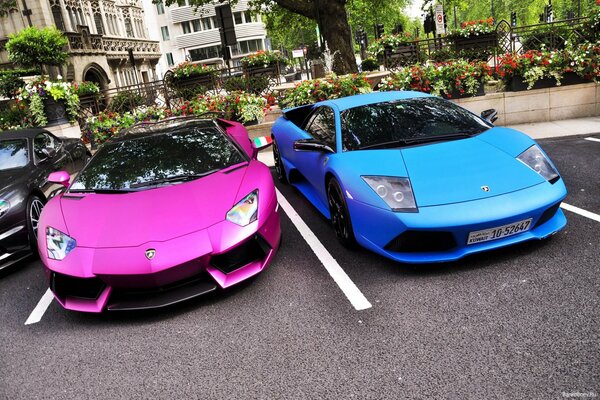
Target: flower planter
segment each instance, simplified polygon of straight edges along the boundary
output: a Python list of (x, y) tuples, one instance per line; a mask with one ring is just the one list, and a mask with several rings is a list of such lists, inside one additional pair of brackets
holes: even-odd
[(46, 116), (47, 120), (47, 126), (51, 126), (69, 123), (67, 116), (66, 108), (64, 100), (60, 100), (56, 101), (51, 97), (43, 99), (44, 108), (44, 112)]
[(203, 86), (211, 88), (214, 87), (215, 78), (214, 76), (215, 74), (211, 72), (207, 73), (185, 77), (181, 78), (173, 77), (172, 82), (173, 86), (177, 88), (187, 87), (194, 86)]
[[(520, 76), (514, 76), (509, 80), (507, 87), (512, 91), (523, 91), (528, 90), (528, 83)], [(531, 90), (536, 89), (540, 89), (554, 87), (556, 86), (556, 80), (553, 78), (543, 78), (535, 82)]]
[(591, 81), (590, 79), (586, 79), (578, 75), (574, 72), (568, 72), (563, 75), (563, 77), (561, 80), (561, 86), (579, 84), (592, 82)]
[(489, 49), (498, 46), (498, 37), (496, 32), (487, 33), (478, 35), (473, 35), (468, 37), (456, 36), (452, 37), (456, 51), (467, 50)]

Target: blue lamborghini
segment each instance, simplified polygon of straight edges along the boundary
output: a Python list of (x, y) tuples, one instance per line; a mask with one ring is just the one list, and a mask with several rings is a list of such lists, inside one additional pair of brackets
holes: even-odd
[(411, 263), (424, 263), (456, 260), (466, 255), (534, 239), (545, 239), (566, 226), (566, 218), (559, 207), (567, 192), (557, 169), (536, 142), (526, 135), (511, 129), (493, 126), (496, 114), (493, 109), (484, 111), (480, 117), (448, 101), (426, 94), (414, 92), (380, 92), (330, 100), (286, 110), (272, 128), (274, 160), (279, 181), (293, 184), (332, 224), (336, 235), (344, 246), (353, 247), (357, 244), (396, 261)]

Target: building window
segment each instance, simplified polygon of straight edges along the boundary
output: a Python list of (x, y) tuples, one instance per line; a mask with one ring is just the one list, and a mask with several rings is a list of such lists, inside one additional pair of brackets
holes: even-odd
[(60, 5), (53, 5), (52, 8), (52, 13), (55, 24), (58, 29), (62, 31), (65, 31), (65, 26), (62, 14)]
[(94, 22), (96, 27), (97, 33), (102, 35), (105, 33), (101, 14), (99, 13), (94, 13)]
[(167, 62), (169, 66), (173, 66), (174, 64), (173, 56), (172, 53), (166, 53)]
[(251, 11), (245, 11), (244, 14), (245, 19), (245, 23), (249, 23), (254, 21), (252, 21), (252, 16), (250, 12)]
[(133, 32), (133, 28), (131, 22), (132, 21), (128, 18), (125, 18), (124, 23), (127, 37), (131, 37), (130, 38), (134, 37)]
[(195, 32), (201, 31), (202, 30), (201, 21), (198, 19), (191, 21), (193, 30)]
[(202, 18), (203, 29), (205, 30), (209, 30), (212, 29), (211, 20), (210, 18)]
[(163, 41), (167, 41), (170, 40), (169, 31), (167, 26), (162, 26), (161, 29), (162, 37)]
[(195, 49), (189, 50), (189, 54), (192, 61), (197, 61), (202, 60), (222, 57), (221, 46), (217, 45), (218, 46), (213, 46)]
[(219, 19), (215, 16), (213, 17), (211, 17), (213, 28), (219, 28), (221, 27)]
[(241, 24), (243, 23), (242, 16), (242, 12), (237, 12), (233, 13), (235, 24)]
[(253, 39), (255, 40), (239, 41), (236, 45), (231, 47), (232, 56), (237, 56), (241, 55), (255, 52), (259, 50), (263, 50), (263, 43), (262, 39)]
[(160, 2), (156, 4), (157, 12), (160, 16), (161, 15), (165, 13), (164, 5), (161, 0), (161, 2)]
[(183, 22), (182, 25), (183, 32), (184, 34), (188, 34), (191, 33), (190, 24), (189, 22)]

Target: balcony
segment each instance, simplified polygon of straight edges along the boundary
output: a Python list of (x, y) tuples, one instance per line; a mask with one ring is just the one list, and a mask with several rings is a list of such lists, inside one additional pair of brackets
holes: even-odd
[(86, 30), (82, 30), (81, 33), (65, 32), (69, 43), (69, 54), (74, 56), (81, 55), (104, 55), (110, 60), (128, 58), (128, 48), (133, 48), (134, 56), (139, 59), (143, 58), (150, 59), (158, 59), (161, 55), (159, 42), (150, 40), (128, 38), (112, 37), (94, 34), (89, 34)]

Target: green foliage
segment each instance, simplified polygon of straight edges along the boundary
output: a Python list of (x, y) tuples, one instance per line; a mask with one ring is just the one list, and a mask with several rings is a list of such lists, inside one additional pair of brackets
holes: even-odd
[(45, 80), (44, 78), (28, 83), (19, 92), (16, 100), (24, 102), (28, 105), (31, 114), (37, 126), (46, 126), (48, 121), (45, 114), (44, 105), (44, 99), (52, 98), (55, 101), (63, 101), (67, 112), (69, 116), (70, 121), (75, 121), (78, 117), (79, 108), (80, 104), (78, 95), (75, 92), (74, 85), (67, 82)]
[(63, 65), (68, 57), (68, 53), (64, 49), (68, 43), (67, 38), (55, 27), (38, 28), (36, 27), (30, 27), (24, 29), (18, 33), (9, 36), (9, 39), (5, 46), (8, 53), (9, 61), (25, 67), (33, 67), (41, 65), (58, 66)]
[(31, 68), (27, 69), (18, 69), (0, 70), (0, 77), (4, 76), (5, 75), (14, 75), (20, 77), (39, 75), (40, 75), (41, 72), (36, 68)]
[(368, 79), (362, 74), (351, 74), (353, 75), (338, 76), (334, 75), (329, 78), (322, 79), (306, 80), (296, 84), (295, 88), (287, 90), (279, 101), (280, 108), (289, 108), (307, 104), (310, 104), (329, 99), (334, 99), (362, 93), (367, 93), (371, 91), (371, 85)]
[(475, 95), (483, 81), (490, 78), (492, 74), (492, 70), (486, 62), (481, 62), (475, 63), (464, 60), (458, 60), (452, 62), (436, 64), (428, 63), (422, 65), (418, 64), (410, 67), (402, 68), (383, 79), (380, 83), (379, 90), (383, 91), (396, 90), (414, 90), (429, 93), (436, 95), (443, 95), (449, 98), (455, 96)]
[(140, 106), (145, 105), (144, 97), (136, 91), (120, 91), (112, 98), (108, 107), (108, 111), (117, 113), (122, 112), (131, 111)]
[(0, 96), (8, 98), (12, 98), (15, 97), (19, 89), (23, 88), (25, 86), (25, 82), (16, 74), (2, 74), (0, 77)]
[(80, 83), (73, 83), (75, 93), (80, 97), (89, 96), (95, 96), (99, 94), (100, 90), (99, 86), (95, 83), (90, 81), (84, 81)]
[(0, 0), (0, 17), (4, 17), (8, 15), (9, 15), (9, 13), (17, 8), (17, 0)]
[(270, 84), (269, 77), (265, 76), (251, 76), (249, 77), (241, 76), (239, 77), (232, 77), (227, 79), (224, 83), (224, 89), (228, 92), (245, 91), (256, 95), (260, 95), (268, 89)]
[(287, 65), (288, 61), (284, 55), (279, 52), (273, 51), (267, 51), (261, 50), (254, 53), (244, 57), (240, 59), (241, 64), (247, 67), (257, 67), (270, 66), (277, 63), (284, 65)]
[(35, 126), (31, 118), (29, 111), (25, 105), (26, 104), (16, 104), (18, 105), (13, 105), (5, 109), (0, 110), (0, 131), (15, 129), (22, 129), (31, 127)]
[(380, 66), (377, 60), (373, 58), (367, 58), (361, 62), (361, 70), (364, 71), (378, 71)]

